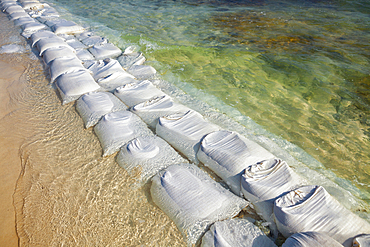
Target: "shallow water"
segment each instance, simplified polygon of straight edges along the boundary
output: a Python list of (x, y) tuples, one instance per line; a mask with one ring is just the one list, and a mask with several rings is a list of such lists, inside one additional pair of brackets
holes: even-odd
[(249, 117), (270, 132), (297, 145), (323, 164), (326, 168), (355, 185), (364, 192), (369, 192), (370, 170), (370, 98), (369, 55), (369, 3), (365, 1), (245, 1), (112, 1), (86, 1), (71, 2), (64, 0), (53, 1), (62, 12), (65, 7), (72, 15), (66, 17), (87, 23), (122, 47), (132, 44), (137, 45), (164, 78), (197, 97), (201, 97), (199, 91), (211, 95)]

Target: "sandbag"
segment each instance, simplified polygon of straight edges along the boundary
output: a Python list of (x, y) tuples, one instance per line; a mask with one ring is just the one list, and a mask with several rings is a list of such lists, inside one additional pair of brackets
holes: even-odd
[(254, 142), (234, 132), (223, 130), (208, 134), (202, 141), (197, 156), (200, 161), (207, 166), (226, 182), (230, 188), (235, 194), (240, 195), (240, 191), (241, 175), (245, 168), (257, 162), (274, 157), (275, 156)]
[(142, 65), (145, 61), (146, 60), (142, 53), (138, 52), (139, 53), (135, 53), (123, 54), (119, 57), (117, 59), (121, 65), (124, 69), (127, 69), (134, 65)]
[(93, 60), (94, 58), (92, 54), (87, 50), (83, 49), (78, 49), (80, 50), (76, 50), (76, 55), (80, 60), (84, 61), (89, 60)]
[(11, 14), (20, 12), (22, 13), (26, 13), (25, 10), (19, 5), (14, 4), (10, 5), (8, 7), (4, 8), (4, 13), (5, 11), (8, 15), (12, 15)]
[[(31, 42), (31, 46), (34, 47), (37, 43), (40, 40), (46, 38), (59, 38), (53, 32), (46, 30), (41, 30), (35, 33), (30, 36)], [(59, 40), (61, 42), (65, 40)]]
[(42, 56), (44, 51), (51, 48), (63, 47), (67, 47), (68, 48), (72, 51), (75, 52), (75, 50), (66, 43), (65, 43), (63, 39), (59, 37), (53, 37), (49, 38), (41, 38), (36, 44), (37, 47), (40, 53), (38, 54), (41, 56)]
[(201, 247), (276, 247), (273, 241), (266, 236), (260, 229), (248, 220), (240, 219), (232, 219), (228, 220), (215, 222), (205, 234), (202, 239)]
[(222, 220), (228, 219), (238, 214), (242, 209), (248, 205), (248, 202), (228, 191), (209, 177), (210, 176), (193, 164), (176, 164), (170, 166), (163, 170), (153, 177), (150, 191), (154, 203), (165, 213), (172, 219), (182, 234), (188, 246), (191, 246), (199, 242), (201, 237), (212, 223)]
[(72, 38), (68, 38), (70, 39), (66, 40), (66, 43), (74, 49), (77, 50), (86, 49), (87, 47), (82, 43), (76, 39)]
[(205, 120), (202, 115), (197, 112), (192, 110), (188, 110), (188, 111), (165, 116), (166, 117), (160, 117), (158, 123), (156, 127), (156, 133), (164, 139), (190, 160), (195, 163), (198, 163), (197, 154), (202, 138), (211, 132), (218, 131), (220, 127)]
[(98, 79), (97, 81), (99, 85), (107, 91), (111, 92), (113, 93), (117, 87), (119, 87), (127, 84), (136, 83), (137, 81), (134, 77), (126, 72), (117, 72), (119, 73), (114, 73), (110, 75), (103, 78)]
[(120, 49), (113, 44), (111, 43), (104, 43), (106, 44), (94, 45), (93, 47), (89, 48), (89, 50), (94, 56), (97, 60), (99, 60), (107, 58), (114, 58), (119, 56), (122, 52)]
[(129, 67), (127, 71), (131, 74), (135, 76), (135, 78), (143, 80), (146, 79), (150, 79), (154, 78), (156, 74), (156, 70), (151, 66), (147, 65), (131, 65), (133, 66)]
[(15, 20), (14, 21), (14, 25), (16, 26), (20, 26), (24, 25), (28, 23), (32, 23), (36, 21), (33, 18), (29, 17), (23, 17)]
[(119, 111), (117, 112), (109, 113), (102, 118), (94, 128), (94, 130), (101, 144), (103, 151), (103, 156), (107, 156), (112, 154), (116, 152), (125, 144), (135, 138), (142, 136), (149, 136), (154, 135), (147, 127), (145, 123), (136, 115), (128, 111)]
[(47, 26), (38, 22), (30, 22), (23, 24), (21, 27), (23, 31), (23, 32), (30, 33), (34, 33), (38, 31), (43, 29), (47, 29)]
[(16, 12), (9, 14), (10, 16), (10, 20), (12, 20), (12, 21), (16, 20), (20, 18), (29, 17), (29, 16), (23, 9), (23, 12)]
[(76, 53), (73, 52), (70, 48), (63, 46), (60, 47), (52, 48), (46, 50), (43, 54), (43, 59), (45, 63), (45, 64), (49, 65), (48, 64), (55, 59), (60, 58), (76, 58)]
[(31, 11), (30, 13), (29, 11), (29, 15), (34, 18), (42, 17), (43, 18), (55, 18), (60, 16), (58, 12), (53, 8), (49, 6), (45, 6), (44, 8)]
[(83, 66), (81, 61), (76, 57), (60, 57), (62, 58), (57, 58), (50, 62), (49, 67), (50, 72), (51, 82), (53, 82), (61, 75), (67, 73), (69, 73), (81, 70), (86, 70)]
[[(99, 36), (95, 35), (91, 35), (81, 40), (81, 42), (89, 48), (94, 46), (95, 45), (102, 45), (108, 43), (108, 40), (106, 38)], [(81, 35), (80, 37), (82, 37)]]
[(142, 118), (144, 122), (146, 122), (151, 128), (155, 129), (158, 121), (160, 117), (180, 112), (185, 112), (191, 109), (181, 104), (176, 103), (167, 95), (155, 97), (146, 101), (142, 103), (138, 104), (131, 108), (132, 113), (133, 112)]
[(351, 247), (353, 238), (360, 234), (370, 234), (370, 224), (345, 208), (329, 194), (323, 187), (310, 185), (296, 189), (277, 199), (274, 204), (274, 217), (279, 231), (286, 237), (298, 232), (312, 231), (324, 233), (333, 238), (340, 243), (347, 247)]
[(162, 91), (156, 88), (150, 81), (146, 80), (138, 82), (127, 84), (123, 86), (117, 88), (114, 92), (115, 95), (128, 106), (131, 107), (138, 104), (146, 101), (150, 99), (155, 97), (159, 97), (165, 95)]
[(353, 245), (351, 246), (356, 247), (369, 247), (370, 245), (370, 234), (364, 234), (366, 235), (361, 235), (354, 238), (353, 241)]
[(73, 101), (77, 99), (82, 95), (91, 92), (96, 91), (100, 89), (99, 85), (95, 82), (90, 73), (85, 70), (79, 70), (81, 71), (70, 72), (72, 73), (63, 74), (57, 79), (56, 84), (58, 90), (62, 99), (62, 103), (63, 105)]
[(69, 21), (63, 20), (51, 26), (52, 31), (56, 34), (74, 34), (83, 32), (85, 30), (82, 26), (78, 25), (74, 22), (73, 21)]
[(112, 94), (108, 92), (92, 92), (84, 95), (80, 97), (77, 101), (76, 108), (79, 113), (85, 124), (85, 129), (95, 125), (99, 121), (101, 117), (109, 113), (119, 111), (126, 110), (127, 106), (124, 104), (116, 97)]
[(21, 7), (22, 6), (24, 10), (28, 11), (42, 9), (46, 7), (48, 7), (50, 6), (46, 3), (41, 3), (38, 1), (29, 1), (21, 3)]
[(128, 171), (129, 175), (136, 176), (138, 185), (143, 185), (158, 172), (172, 164), (187, 163), (187, 161), (183, 158), (166, 142), (158, 136), (150, 136), (146, 137), (139, 137), (134, 139), (122, 147), (117, 157), (117, 163), (123, 168)]
[(302, 233), (298, 233), (294, 234), (287, 239), (286, 240), (282, 246), (283, 247), (312, 247), (317, 246), (317, 247), (321, 246), (330, 247), (343, 247), (343, 245), (339, 243), (335, 240), (327, 235), (323, 233), (315, 232), (300, 232)]

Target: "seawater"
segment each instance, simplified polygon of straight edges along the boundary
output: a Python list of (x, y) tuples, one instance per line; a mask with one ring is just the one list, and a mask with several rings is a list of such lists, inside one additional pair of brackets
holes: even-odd
[[(205, 102), (240, 123), (245, 129), (225, 120), (221, 124), (234, 128), (288, 160), (302, 174), (330, 189), (334, 187), (332, 180), (360, 200), (360, 215), (367, 217), (370, 203), (369, 183), (370, 179), (370, 111), (369, 22), (370, 5), (365, 1), (193, 1), (120, 1), (54, 0), (49, 2), (66, 18), (77, 22), (108, 38), (122, 49), (133, 44), (147, 57), (148, 63), (157, 69), (161, 77), (170, 84), (161, 85), (163, 89), (178, 95), (172, 84), (196, 99), (190, 100), (183, 96), (182, 101), (204, 114), (213, 115), (196, 100)], [(62, 107), (54, 89), (47, 83), (41, 70), (35, 64), (25, 100), (30, 109), (27, 113), (29, 123), (39, 128), (35, 135), (24, 143), (21, 150), (23, 171), (18, 183), (15, 198), (17, 213), (17, 226), (21, 244), (30, 245), (84, 245), (163, 246), (183, 244), (181, 237), (173, 223), (152, 203), (146, 189), (138, 190), (131, 187), (134, 181), (114, 162), (114, 157), (102, 159), (100, 145), (92, 130), (84, 130), (82, 122), (72, 104)]]

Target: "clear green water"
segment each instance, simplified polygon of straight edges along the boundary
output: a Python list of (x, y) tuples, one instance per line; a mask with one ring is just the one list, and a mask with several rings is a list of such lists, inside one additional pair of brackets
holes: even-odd
[(349, 181), (363, 192), (362, 199), (370, 202), (368, 194), (370, 181), (370, 31), (370, 4), (366, 1), (225, 1), (159, 1), (141, 0), (123, 1), (53, 0), (59, 11), (73, 14), (69, 18), (89, 24), (96, 30), (123, 48), (129, 45), (137, 45), (147, 58), (150, 64), (156, 68), (164, 79), (189, 92), (195, 87), (199, 98), (204, 93), (215, 96), (218, 100), (240, 111), (243, 115), (248, 116), (268, 131), (287, 140), (303, 149), (336, 175)]

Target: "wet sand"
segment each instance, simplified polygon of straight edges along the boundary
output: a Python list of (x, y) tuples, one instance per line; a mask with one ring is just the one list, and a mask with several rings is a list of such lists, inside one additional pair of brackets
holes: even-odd
[[(0, 246), (18, 246), (18, 238), (16, 233), (15, 218), (15, 212), (13, 202), (13, 196), (15, 189), (16, 183), (21, 171), (21, 160), (19, 154), (19, 149), (28, 133), (23, 129), (19, 129), (20, 125), (16, 123), (26, 120), (21, 118), (20, 113), (22, 106), (18, 99), (22, 95), (22, 91), (25, 87), (27, 73), (27, 69), (32, 61), (24, 54), (0, 54), (0, 148), (0, 174), (1, 178), (0, 197)], [(25, 41), (22, 41), (17, 30), (12, 23), (8, 19), (5, 14), (1, 13), (0, 18), (1, 27), (0, 28), (0, 46), (15, 42), (25, 46)]]

